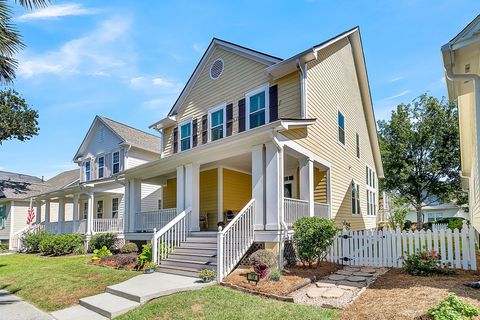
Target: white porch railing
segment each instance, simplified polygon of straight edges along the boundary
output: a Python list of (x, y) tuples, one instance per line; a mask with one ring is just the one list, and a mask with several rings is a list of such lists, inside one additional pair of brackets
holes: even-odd
[(284, 198), (284, 211), (285, 221), (288, 227), (292, 227), (295, 222), (299, 219), (305, 217), (309, 217), (309, 205), (308, 201), (296, 199), (288, 198)]
[(93, 232), (96, 233), (122, 233), (124, 229), (123, 226), (123, 218), (112, 218), (108, 219), (93, 219)]
[(448, 223), (433, 223), (432, 225), (432, 229), (433, 231), (438, 230), (447, 230), (448, 228)]
[(217, 270), (217, 278), (219, 282), (230, 273), (252, 244), (254, 240), (254, 225), (255, 199), (251, 199), (248, 203), (223, 230), (219, 231), (218, 235)]
[(315, 202), (314, 205), (314, 216), (318, 218), (329, 218), (329, 204), (319, 203)]
[(44, 224), (44, 230), (48, 233), (52, 234), (56, 234), (58, 230), (58, 222), (49, 222)]
[(163, 259), (166, 259), (176, 246), (179, 246), (181, 242), (184, 242), (190, 233), (190, 222), (191, 208), (189, 207), (178, 215), (166, 225), (157, 232), (154, 232), (152, 239), (152, 252), (153, 262), (157, 264)]
[(166, 226), (170, 221), (174, 219), (177, 214), (177, 208), (169, 208), (167, 209), (163, 209), (155, 211), (145, 212), (140, 212), (136, 214), (135, 219), (135, 227), (136, 231), (141, 232), (151, 232), (155, 229), (159, 230)]

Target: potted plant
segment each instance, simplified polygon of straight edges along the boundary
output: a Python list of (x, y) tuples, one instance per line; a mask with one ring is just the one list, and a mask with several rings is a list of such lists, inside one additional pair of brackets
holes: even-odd
[(216, 272), (217, 271), (208, 269), (204, 269), (199, 272), (199, 278), (201, 278), (204, 283), (207, 283), (212, 281), (216, 279)]
[(144, 264), (144, 270), (143, 270), (145, 274), (150, 274), (154, 273), (156, 269), (156, 265), (152, 262), (148, 261)]
[(277, 257), (273, 252), (268, 250), (263, 249), (255, 252), (250, 256), (250, 262), (253, 267), (254, 271), (259, 274), (261, 279), (265, 278), (269, 274), (269, 270), (273, 267), (277, 265)]

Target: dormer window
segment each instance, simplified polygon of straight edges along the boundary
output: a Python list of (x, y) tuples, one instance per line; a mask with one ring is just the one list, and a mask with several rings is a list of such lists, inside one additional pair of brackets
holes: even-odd
[(268, 120), (268, 107), (267, 109), (268, 101), (268, 86), (263, 86), (246, 94), (246, 98), (247, 120), (247, 128), (252, 129), (265, 124)]
[(215, 108), (209, 111), (210, 123), (210, 141), (214, 141), (223, 138), (225, 134), (226, 129), (225, 112), (225, 105), (221, 105), (221, 106)]
[(192, 124), (190, 120), (189, 121), (185, 123), (180, 126), (180, 146), (181, 146), (180, 150), (183, 151), (190, 149), (192, 144)]
[(104, 176), (104, 172), (105, 160), (104, 156), (102, 156), (98, 158), (98, 178), (103, 178)]
[(86, 161), (84, 164), (85, 174), (85, 181), (90, 181), (91, 178), (90, 161)]
[(120, 155), (119, 151), (115, 151), (117, 152), (113, 152), (112, 157), (112, 173), (115, 174), (119, 172), (120, 166)]

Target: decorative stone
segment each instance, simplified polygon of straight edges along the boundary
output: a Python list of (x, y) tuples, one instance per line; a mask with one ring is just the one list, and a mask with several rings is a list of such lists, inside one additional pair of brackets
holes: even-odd
[(351, 276), (345, 279), (348, 281), (355, 282), (362, 282), (366, 281), (366, 278), (361, 276)]
[(377, 270), (373, 268), (361, 268), (361, 270), (360, 271), (364, 273), (376, 273)]
[(343, 289), (341, 290), (352, 291), (358, 289), (358, 287), (347, 285), (338, 285), (338, 288)]
[(330, 288), (324, 291), (321, 295), (324, 298), (330, 299), (331, 298), (340, 298), (345, 292), (346, 291), (337, 287), (333, 287), (335, 288)]
[(328, 289), (326, 288), (319, 288), (313, 287), (307, 291), (306, 295), (311, 298), (317, 298), (321, 297), (323, 293)]
[(355, 276), (366, 277), (371, 277), (374, 275), (370, 273), (360, 272), (356, 272), (352, 274)]
[(334, 273), (336, 274), (350, 276), (354, 273), (352, 271), (340, 270)]
[(365, 282), (354, 282), (348, 281), (344, 280), (346, 281), (341, 281), (336, 284), (339, 286), (344, 286), (357, 288), (361, 288), (365, 286)]
[(327, 278), (334, 281), (337, 281), (344, 280), (348, 277), (347, 276), (336, 274), (332, 274)]
[(349, 267), (344, 267), (343, 270), (353, 272), (358, 272), (362, 269), (359, 267), (355, 267), (347, 266)]
[(335, 284), (334, 283), (324, 282), (317, 282), (316, 285), (319, 288), (326, 288), (335, 287)]

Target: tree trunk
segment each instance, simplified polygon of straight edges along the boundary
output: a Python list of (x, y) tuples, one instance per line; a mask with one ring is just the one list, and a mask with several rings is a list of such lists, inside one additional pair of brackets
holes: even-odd
[(416, 206), (417, 220), (417, 225), (416, 229), (419, 230), (421, 230), (423, 227), (423, 217), (422, 208), (423, 207), (419, 206), (417, 208)]

